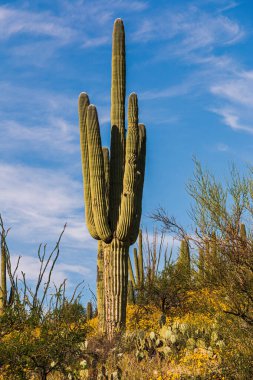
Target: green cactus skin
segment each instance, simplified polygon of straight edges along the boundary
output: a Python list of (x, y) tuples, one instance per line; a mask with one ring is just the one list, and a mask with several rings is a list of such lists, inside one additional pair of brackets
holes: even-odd
[[(137, 239), (141, 214), (141, 206), (144, 178), (146, 147), (146, 137), (145, 126), (138, 123), (138, 102), (137, 95), (133, 93), (129, 96), (128, 111), (128, 128), (127, 135), (125, 139), (125, 36), (123, 23), (121, 19), (117, 19), (114, 24), (112, 56), (111, 118), (111, 141), (110, 160), (108, 149), (102, 148), (97, 113), (95, 105), (90, 105), (88, 95), (83, 92), (79, 97), (79, 113), (80, 139), (82, 159), (82, 168), (84, 184), (84, 193), (86, 220), (88, 229), (92, 237), (103, 242), (102, 247), (104, 259), (103, 269), (101, 263), (102, 258), (98, 256), (98, 266), (103, 272), (105, 312), (104, 318), (108, 337), (112, 338), (115, 332), (125, 327), (128, 278), (128, 257), (129, 247)], [(102, 312), (101, 283), (100, 290), (98, 310), (101, 315)]]
[(2, 231), (1, 240), (1, 274), (0, 293), (0, 315), (2, 315), (3, 314), (7, 304), (7, 285), (6, 274), (7, 270), (6, 259), (5, 240), (5, 233), (6, 232)]
[(128, 270), (129, 278), (132, 283), (134, 290), (140, 289), (144, 284), (144, 273), (143, 258), (142, 231), (140, 228), (138, 238), (138, 252), (136, 248), (135, 247), (133, 252), (134, 254), (134, 262), (135, 274), (134, 274), (130, 256), (128, 258)]
[(116, 238), (109, 244), (104, 244), (104, 280), (105, 302), (105, 310), (106, 332), (109, 339), (112, 339), (116, 332), (125, 328), (127, 298), (128, 276), (128, 264), (129, 246)]
[(81, 156), (82, 162), (82, 170), (84, 186), (85, 215), (86, 223), (88, 229), (91, 235), (95, 239), (99, 239), (95, 226), (93, 213), (92, 208), (91, 191), (90, 182), (89, 159), (88, 147), (87, 134), (87, 124), (86, 120), (87, 116), (87, 110), (90, 102), (87, 94), (82, 93), (79, 97), (79, 115), (80, 137)]
[(124, 26), (122, 20), (116, 19), (114, 25), (112, 43), (112, 65), (111, 88), (111, 141), (110, 152), (111, 156), (110, 163), (110, 220), (112, 229), (115, 231), (117, 227), (121, 203), (121, 197), (123, 190), (123, 181), (125, 162), (125, 104), (126, 82), (125, 44), (125, 35)]
[(140, 228), (138, 238), (138, 266), (139, 272), (140, 284), (141, 288), (144, 284), (144, 273), (143, 256), (143, 248), (142, 235), (142, 231)]
[(143, 255), (142, 234), (142, 230), (139, 230), (138, 241), (138, 252), (136, 248), (134, 248), (134, 258), (135, 276), (134, 274), (130, 256), (128, 256), (128, 274), (129, 278), (128, 285), (128, 304), (135, 304), (136, 302), (136, 296), (135, 291), (141, 290), (144, 284), (144, 276)]
[(136, 288), (136, 283), (134, 275), (131, 261), (130, 256), (128, 256), (128, 270), (129, 278), (132, 283), (134, 288)]
[(96, 108), (94, 105), (89, 105), (87, 112), (87, 130), (88, 150), (89, 156), (90, 178), (90, 183), (92, 204), (92, 208), (96, 230), (101, 240), (108, 242), (111, 240), (112, 234), (108, 222), (106, 207), (106, 200), (105, 195), (106, 191), (104, 167), (104, 161), (102, 147), (101, 143), (100, 132)]
[[(98, 242), (97, 265), (97, 303), (98, 319), (99, 329), (101, 333), (105, 333), (105, 308), (104, 285), (103, 279), (104, 265), (103, 242), (104, 241), (100, 240)], [(109, 171), (110, 167), (109, 156), (109, 150), (104, 147), (102, 148), (103, 154), (103, 160), (104, 166), (105, 180), (106, 194), (105, 192), (106, 200), (106, 206), (107, 214), (108, 216), (109, 204)]]
[(185, 274), (190, 277), (191, 271), (191, 262), (189, 246), (188, 242), (185, 239), (181, 241), (180, 250), (179, 256), (177, 262), (177, 266), (184, 271)]
[(132, 281), (128, 281), (128, 286), (127, 303), (129, 305), (133, 305), (135, 304), (135, 300), (134, 289), (133, 283)]
[(100, 332), (104, 333), (105, 331), (105, 307), (104, 286), (103, 276), (104, 270), (104, 260), (103, 243), (100, 239), (98, 242), (97, 264), (97, 302), (98, 318), (99, 328)]
[(136, 248), (134, 248), (134, 258), (135, 270), (136, 286), (137, 287), (141, 286), (140, 285), (140, 280), (139, 265), (138, 256), (138, 252)]
[(88, 321), (92, 319), (93, 317), (93, 311), (92, 304), (93, 303), (89, 302), (87, 304), (86, 312), (86, 316)]
[(109, 205), (109, 193), (110, 175), (110, 167), (109, 152), (108, 148), (102, 147), (103, 153), (104, 170), (105, 176), (105, 189), (106, 207), (107, 215), (108, 217)]

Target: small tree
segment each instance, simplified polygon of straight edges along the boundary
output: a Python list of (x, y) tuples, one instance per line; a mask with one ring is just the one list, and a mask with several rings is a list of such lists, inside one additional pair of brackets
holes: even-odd
[[(240, 318), (249, 326), (253, 325), (253, 236), (251, 227), (253, 214), (253, 172), (251, 168), (247, 176), (241, 176), (235, 168), (231, 167), (230, 180), (225, 184), (217, 181), (213, 175), (203, 170), (199, 162), (195, 161), (195, 171), (193, 180), (189, 182), (187, 189), (194, 202), (192, 206), (191, 215), (196, 227), (195, 232), (191, 235), (190, 240), (200, 252), (199, 263), (199, 268), (202, 272), (202, 285), (219, 289), (223, 302), (224, 312)], [(161, 222), (166, 229), (175, 233), (183, 239), (186, 234), (183, 228), (172, 218), (168, 217), (165, 211), (160, 209), (153, 216), (156, 220)]]

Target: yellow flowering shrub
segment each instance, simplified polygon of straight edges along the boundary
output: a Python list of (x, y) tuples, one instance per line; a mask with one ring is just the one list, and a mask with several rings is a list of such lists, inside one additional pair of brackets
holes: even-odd
[(196, 314), (192, 312), (189, 312), (180, 317), (179, 316), (172, 318), (172, 321), (181, 324), (186, 324), (192, 327), (192, 328), (199, 329), (206, 328), (204, 329), (210, 328), (214, 325), (215, 321), (214, 316), (213, 318), (208, 315), (200, 314)]
[(87, 323), (88, 331), (87, 335), (88, 337), (95, 336), (97, 335), (98, 331), (98, 317), (95, 317), (91, 319), (86, 322)]
[(205, 349), (201, 348), (197, 348), (193, 351), (185, 350), (182, 356), (179, 361), (179, 364), (182, 370), (195, 376), (202, 375), (208, 375), (217, 372), (219, 369), (220, 361), (220, 357), (217, 353), (210, 355), (209, 351)]
[[(158, 331), (160, 327), (159, 326), (159, 321), (161, 317), (161, 311), (154, 306), (150, 305), (145, 306), (135, 305), (128, 305), (127, 308), (126, 329), (128, 332), (132, 332), (140, 330), (149, 331)], [(167, 322), (169, 319), (167, 316)]]
[[(222, 293), (218, 290), (214, 290), (205, 288), (194, 291), (188, 291), (186, 299), (183, 306), (183, 312), (191, 311), (195, 313), (212, 314), (218, 313), (226, 309), (226, 305), (222, 299)], [(178, 314), (178, 309), (177, 312)]]

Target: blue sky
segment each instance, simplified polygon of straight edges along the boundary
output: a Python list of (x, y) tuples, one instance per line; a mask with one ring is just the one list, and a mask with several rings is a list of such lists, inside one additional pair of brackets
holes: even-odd
[(190, 224), (187, 212), (190, 207), (190, 200), (185, 190), (185, 184), (193, 175), (193, 154), (220, 178), (224, 178), (232, 161), (242, 170), (248, 163), (253, 164), (253, 1), (212, 0), (144, 1), (110, 0), (98, 1), (70, 0), (14, 1), (0, 1), (0, 121), (0, 207), (6, 226), (11, 227), (9, 243), (13, 258), (22, 255), (21, 267), (32, 281), (37, 273), (36, 249), (41, 242), (47, 242), (49, 249), (57, 239), (66, 221), (68, 225), (63, 238), (61, 253), (54, 277), (57, 283), (68, 277), (70, 289), (83, 278), (94, 289), (96, 273), (96, 243), (90, 237), (85, 226), (78, 130), (77, 99), (80, 91), (86, 91), (98, 109), (104, 145), (109, 145), (111, 35), (114, 18), (120, 17), (124, 19), (127, 48), (127, 94), (135, 90), (139, 97), (140, 121), (146, 124), (148, 138), (146, 175), (143, 205), (142, 226), (153, 227), (147, 216), (158, 206), (163, 206), (169, 213), (175, 215), (187, 228)]

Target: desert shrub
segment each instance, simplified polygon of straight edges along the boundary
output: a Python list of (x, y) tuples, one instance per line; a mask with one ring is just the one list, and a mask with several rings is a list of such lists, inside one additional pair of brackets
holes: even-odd
[(40, 265), (37, 281), (33, 287), (27, 282), (25, 274), (22, 272), (22, 278), (18, 279), (12, 272), (10, 256), (6, 240), (4, 241), (7, 260), (7, 268), (12, 291), (12, 302), (5, 306), (0, 317), (0, 373), (5, 380), (28, 379), (38, 379), (45, 380), (51, 374), (66, 376), (70, 379), (80, 379), (79, 373), (85, 365), (84, 358), (86, 348), (84, 342), (89, 328), (86, 323), (85, 311), (80, 302), (80, 295), (75, 292), (69, 300), (65, 295), (65, 281), (58, 287), (50, 288), (52, 272), (59, 255), (59, 247), (62, 233), (51, 253), (47, 256), (46, 247), (38, 249), (38, 258)]
[[(3, 336), (1, 340), (0, 349), (0, 360), (5, 378), (12, 379), (30, 379), (32, 375), (36, 375), (41, 379), (46, 379), (49, 373), (58, 372), (65, 375), (69, 373), (75, 374), (82, 369), (80, 363), (82, 361), (83, 353), (82, 347), (87, 331), (83, 314), (81, 309), (71, 307), (67, 313), (70, 319), (66, 319), (66, 312), (67, 306), (63, 305), (57, 312), (46, 312), (39, 321), (34, 321), (33, 317), (26, 319), (25, 323), (18, 328), (18, 324), (10, 333)], [(72, 322), (74, 318), (77, 322)], [(72, 378), (79, 378), (74, 376)]]
[(146, 331), (150, 331), (159, 329), (159, 322), (161, 319), (162, 314), (159, 308), (152, 305), (127, 305), (127, 309), (126, 328), (127, 332), (132, 332), (142, 330)]
[(229, 379), (240, 380), (249, 379), (253, 378), (253, 370), (252, 366), (253, 358), (253, 350), (252, 346), (253, 340), (253, 333), (252, 328), (247, 325), (247, 323), (240, 321), (234, 316), (228, 316), (220, 321), (220, 328), (223, 334), (225, 343), (225, 348), (222, 355), (221, 359), (223, 371), (225, 378), (231, 380)]

